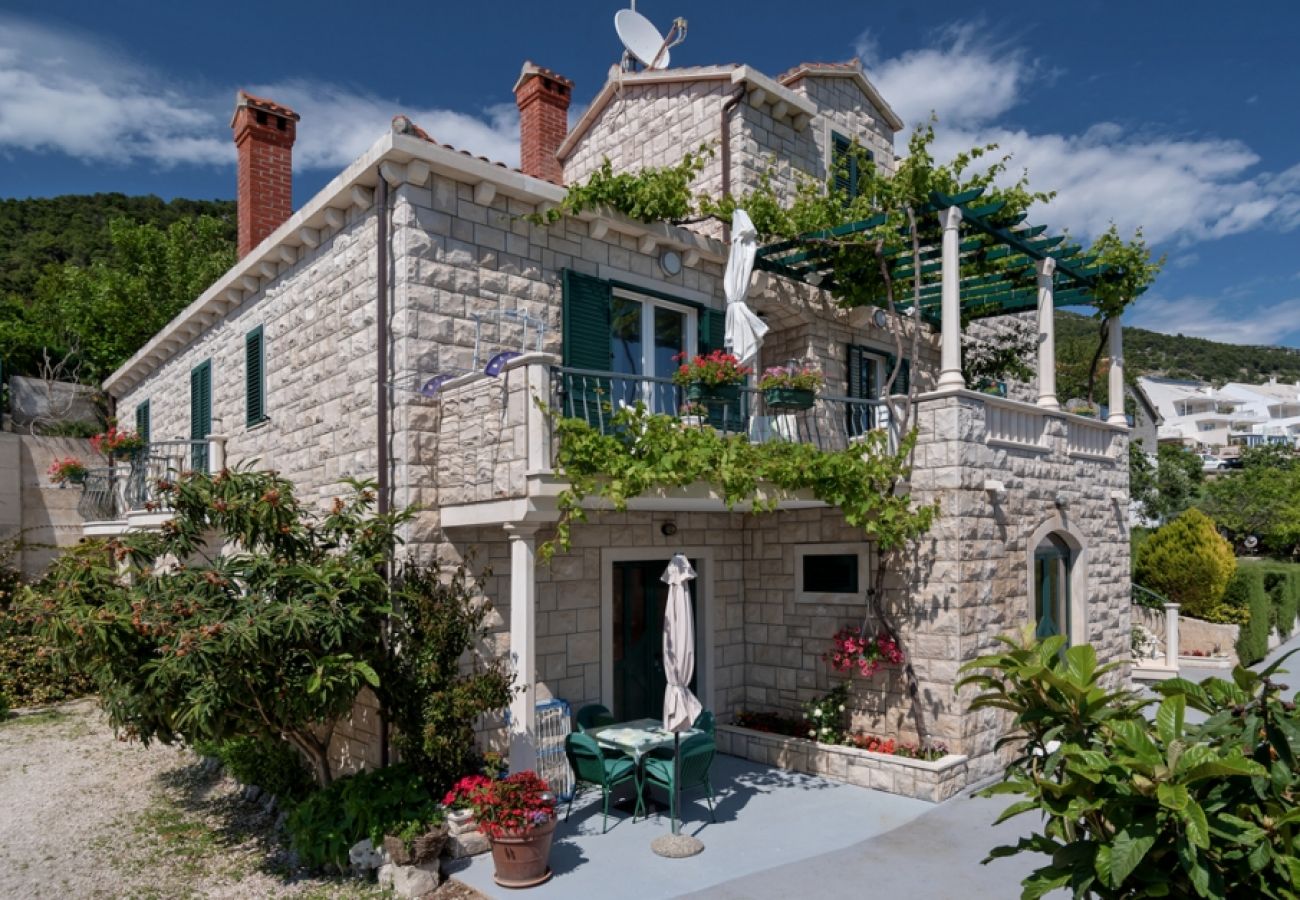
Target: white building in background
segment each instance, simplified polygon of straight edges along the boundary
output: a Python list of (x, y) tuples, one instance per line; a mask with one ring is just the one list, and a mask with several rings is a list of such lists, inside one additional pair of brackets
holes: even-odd
[(1182, 443), (1191, 448), (1219, 451), (1230, 446), (1254, 446), (1270, 442), (1286, 443), (1293, 447), (1300, 446), (1300, 384), (1279, 384), (1274, 380), (1262, 385), (1229, 383), (1220, 388), (1198, 381), (1144, 376), (1137, 379), (1140, 389), (1156, 408), (1162, 420), (1158, 432), (1158, 440)]

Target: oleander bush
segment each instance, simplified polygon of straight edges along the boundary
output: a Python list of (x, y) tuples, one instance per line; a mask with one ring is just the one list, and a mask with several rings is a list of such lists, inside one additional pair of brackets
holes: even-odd
[[(1037, 898), (1059, 889), (1090, 898), (1294, 898), (1300, 895), (1300, 724), (1295, 695), (1285, 697), (1278, 662), (1258, 674), (1238, 666), (1231, 681), (1211, 678), (1197, 684), (1177, 678), (1156, 685), (1160, 701), (1144, 699), (1130, 690), (1110, 688), (1118, 664), (1099, 666), (1091, 645), (1068, 647), (1060, 636), (1037, 643), (1028, 632), (1019, 641), (1003, 637), (1004, 649), (966, 664), (961, 685), (980, 689), (971, 706), (1010, 713), (1013, 727), (999, 743), (1017, 751), (1001, 782), (984, 793), (1016, 797), (997, 821), (1028, 812), (1041, 818), (1015, 845), (995, 847), (984, 861), (1025, 853), (1041, 854), (1045, 862), (1022, 881), (1021, 898)], [(1189, 721), (1189, 709), (1203, 714), (1203, 722)], [(1158, 702), (1153, 720), (1144, 713)]]

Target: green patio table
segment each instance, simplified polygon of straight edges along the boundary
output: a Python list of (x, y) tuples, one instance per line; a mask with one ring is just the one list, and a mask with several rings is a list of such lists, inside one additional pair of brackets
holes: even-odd
[[(661, 719), (645, 718), (598, 727), (587, 732), (603, 747), (618, 750), (630, 756), (639, 766), (643, 756), (648, 752), (659, 749), (672, 749), (674, 742), (673, 732), (664, 729)], [(681, 732), (681, 738), (684, 740), (700, 732), (694, 728)]]

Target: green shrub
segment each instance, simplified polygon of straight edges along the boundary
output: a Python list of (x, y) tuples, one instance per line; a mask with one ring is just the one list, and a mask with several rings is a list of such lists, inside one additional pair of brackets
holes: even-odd
[(1297, 616), (1300, 612), (1300, 565), (1281, 563), (1258, 563), (1264, 572), (1265, 586), (1271, 599), (1273, 625), (1284, 638), (1290, 636), (1295, 627)]
[(301, 755), (285, 741), (262, 737), (243, 736), (216, 743), (203, 743), (195, 747), (200, 753), (217, 758), (233, 778), (246, 785), (253, 785), (274, 795), (283, 807), (290, 808), (310, 794), (315, 786), (312, 775)]
[(10, 710), (9, 700), (6, 694), (0, 689), (0, 722), (8, 718)]
[(1182, 605), (1182, 613), (1195, 618), (1203, 618), (1218, 606), (1224, 595), (1224, 590), (1236, 567), (1236, 561), (1230, 545), (1218, 533), (1212, 520), (1196, 509), (1187, 511), (1155, 532), (1140, 545), (1134, 567), (1134, 581)]
[[(1029, 812), (1037, 819), (1015, 845), (994, 848), (984, 862), (1025, 852), (1040, 854), (1042, 864), (1023, 880), (1021, 898), (1037, 898), (1063, 887), (1063, 894), (1109, 900), (1144, 898), (1295, 898), (1300, 884), (1300, 842), (1296, 830), (1296, 795), (1300, 787), (1300, 716), (1276, 679), (1278, 664), (1258, 674), (1239, 666), (1230, 681), (1210, 677), (1198, 685), (1175, 678), (1154, 687), (1163, 697), (1153, 717), (1143, 713), (1152, 702), (1130, 691), (1110, 691), (1116, 665), (1098, 666), (1094, 649), (1087, 644), (1066, 648), (1060, 636), (1038, 643), (1027, 637), (966, 665), (962, 685), (973, 684), (981, 690), (971, 708), (1007, 711), (1015, 717), (1001, 743), (1017, 751), (1001, 782), (985, 793), (1013, 795), (1015, 801), (998, 820)], [(1193, 722), (1189, 709), (1203, 714)]]
[(1268, 641), (1272, 626), (1272, 604), (1265, 586), (1265, 572), (1263, 568), (1255, 565), (1246, 565), (1239, 568), (1229, 581), (1223, 597), (1224, 605), (1246, 611), (1248, 617), (1241, 627), (1237, 643), (1237, 654), (1242, 665), (1250, 665), (1264, 658), (1268, 651)]
[(10, 539), (0, 543), (0, 690), (14, 706), (45, 705), (79, 697), (89, 692), (94, 687), (90, 679), (76, 672), (59, 652), (34, 634), (34, 623), (30, 616), (15, 608), (15, 600), (24, 588), (22, 573), (11, 563), (22, 543), (20, 539)]
[(348, 851), (358, 841), (368, 838), (377, 846), (385, 834), (410, 833), (412, 823), (430, 824), (442, 821), (443, 811), (420, 774), (404, 763), (382, 769), (364, 772), (336, 780), (330, 786), (311, 795), (292, 810), (286, 824), (292, 845), (301, 862), (312, 867), (336, 866), (341, 869), (348, 865)]

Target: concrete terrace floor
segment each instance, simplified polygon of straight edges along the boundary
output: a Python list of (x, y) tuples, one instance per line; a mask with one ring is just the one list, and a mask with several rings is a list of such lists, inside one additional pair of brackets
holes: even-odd
[[(559, 824), (550, 859), (556, 877), (528, 894), (538, 898), (565, 897), (667, 898), (688, 896), (724, 900), (900, 896), (922, 900), (1003, 900), (1020, 896), (1020, 880), (1045, 860), (1031, 854), (980, 864), (990, 849), (1027, 835), (1037, 823), (1029, 813), (994, 827), (992, 823), (1013, 798), (979, 798), (967, 792), (938, 805), (764, 766), (723, 755), (714, 762), (714, 784), (719, 799), (717, 824), (710, 823), (703, 799), (692, 793), (685, 800), (685, 832), (697, 835), (707, 847), (699, 856), (684, 860), (663, 859), (650, 852), (650, 842), (668, 829), (667, 814), (633, 823), (625, 812), (611, 818), (610, 832), (602, 836), (598, 795), (591, 791), (575, 805), (571, 821)], [(449, 867), (452, 875), (494, 898), (514, 893), (494, 885), (489, 854)], [(1254, 667), (1259, 669), (1300, 646), (1299, 633)], [(1197, 682), (1209, 676), (1231, 678), (1230, 670), (1184, 670), (1181, 676)], [(1299, 654), (1286, 665), (1290, 673), (1282, 679), (1294, 691), (1300, 684)]]

